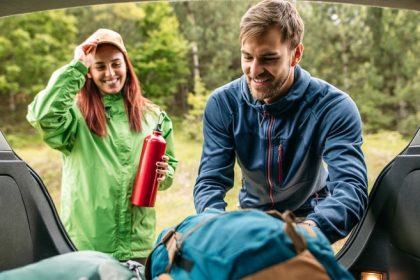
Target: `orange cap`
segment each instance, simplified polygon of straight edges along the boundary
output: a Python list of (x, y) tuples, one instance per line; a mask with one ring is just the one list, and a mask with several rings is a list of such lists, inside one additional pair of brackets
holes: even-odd
[(95, 42), (99, 45), (100, 44), (104, 44), (106, 43), (111, 44), (119, 48), (123, 53), (127, 53), (127, 51), (124, 45), (123, 40), (120, 34), (112, 30), (108, 29), (100, 28), (102, 29), (99, 29), (90, 36), (85, 42)]

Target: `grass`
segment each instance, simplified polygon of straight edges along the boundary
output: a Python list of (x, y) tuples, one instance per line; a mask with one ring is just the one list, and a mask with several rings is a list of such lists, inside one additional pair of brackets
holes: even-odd
[(158, 233), (163, 229), (178, 223), (187, 216), (195, 213), (192, 195), (196, 176), (198, 171), (201, 149), (201, 143), (188, 140), (181, 136), (175, 135), (176, 139), (175, 144), (176, 155), (179, 161), (179, 164), (176, 171), (173, 184), (170, 189), (158, 193), (156, 203), (157, 226), (156, 231)]
[(373, 134), (365, 136), (363, 148), (368, 168), (369, 192), (373, 185), (375, 180), (379, 174), (386, 165), (392, 159), (404, 149), (409, 142), (409, 139), (405, 139), (397, 132), (380, 132), (382, 133)]
[[(179, 164), (175, 175), (174, 182), (171, 188), (165, 191), (159, 192), (156, 203), (157, 221), (156, 233), (158, 233), (163, 229), (176, 224), (183, 220), (187, 216), (195, 213), (192, 194), (201, 154), (201, 143), (196, 141), (187, 140), (181, 133), (175, 134), (176, 151), (176, 155), (179, 160)], [(59, 152), (53, 150), (45, 145), (37, 134), (30, 133), (23, 135), (7, 135), (7, 139), (19, 156), (27, 162), (40, 175), (48, 189), (59, 210), (59, 204), (61, 169), (61, 156)], [(381, 132), (381, 133), (365, 136), (365, 143), (363, 147), (368, 167), (369, 190), (373, 184), (374, 181), (384, 166), (407, 145), (408, 140), (403, 139), (401, 135), (395, 132)], [(226, 199), (228, 206), (228, 211), (237, 208), (237, 195), (239, 190), (240, 176), (240, 172), (238, 167), (236, 167), (235, 174), (235, 186), (232, 191), (228, 192)], [(345, 240), (336, 243), (333, 247), (336, 252), (341, 247)], [(175, 132), (183, 129), (175, 127)]]

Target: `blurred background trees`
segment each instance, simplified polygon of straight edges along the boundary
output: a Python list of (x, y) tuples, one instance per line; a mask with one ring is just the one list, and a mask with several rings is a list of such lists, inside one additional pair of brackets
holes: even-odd
[[(51, 13), (39, 13), (16, 17), (0, 18), (0, 97), (2, 98), (0, 114), (0, 119), (4, 120), (9, 115), (15, 116), (18, 110), (19, 105), (25, 104), (33, 98), (34, 94), (45, 87), (45, 83), (53, 70), (60, 66), (63, 62), (69, 60), (73, 53), (68, 49), (74, 46), (77, 30), (75, 26), (75, 18), (66, 14), (62, 11), (58, 11)], [(3, 120), (0, 124), (3, 125)]]
[[(242, 15), (255, 0), (228, 1), (208, 1), (133, 3), (83, 7), (0, 18), (0, 97), (4, 98), (0, 105), (0, 127), (3, 132), (32, 129), (25, 122), (26, 107), (37, 92), (45, 86), (52, 72), (72, 59), (74, 47), (81, 42), (97, 29), (103, 27), (113, 29), (122, 34), (146, 96), (169, 112), (174, 118), (178, 117), (196, 127), (188, 133), (192, 139), (199, 139), (200, 130), (201, 114), (208, 96), (216, 88), (241, 76), (240, 59), (239, 22)], [(305, 22), (305, 52), (301, 65), (313, 75), (329, 82), (351, 95), (358, 105), (364, 124), (365, 133), (373, 133), (383, 130), (393, 130), (410, 136), (420, 123), (420, 71), (418, 60), (420, 56), (420, 18), (418, 13), (410, 11), (297, 1), (297, 6)]]

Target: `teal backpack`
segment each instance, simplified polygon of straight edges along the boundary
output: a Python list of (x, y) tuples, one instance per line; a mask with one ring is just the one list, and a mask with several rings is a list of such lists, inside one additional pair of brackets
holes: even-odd
[(291, 279), (355, 279), (336, 260), (330, 244), (327, 239), (318, 228), (295, 224), (293, 215), (289, 212), (281, 213), (276, 211), (266, 212), (255, 210), (248, 210), (225, 212), (213, 209), (209, 209), (203, 213), (188, 217), (175, 227), (164, 230), (159, 236), (157, 242), (146, 263), (145, 273), (146, 279), (215, 279), (219, 280), (244, 279), (248, 280)]

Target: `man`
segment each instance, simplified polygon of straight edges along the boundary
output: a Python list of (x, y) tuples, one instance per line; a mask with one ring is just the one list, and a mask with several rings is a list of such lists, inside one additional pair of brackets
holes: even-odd
[(204, 115), (204, 142), (199, 173), (194, 190), (194, 200), (197, 213), (209, 208), (225, 209), (224, 195), (233, 185), (235, 157), (241, 169), (243, 178), (239, 198), (241, 208), (276, 209), (280, 211), (290, 209), (299, 217), (304, 217), (303, 223), (319, 227), (331, 242), (345, 237), (360, 219), (367, 204), (367, 183), (366, 166), (361, 148), (362, 142), (361, 120), (356, 106), (348, 95), (324, 81), (314, 78), (299, 66), (304, 48), (302, 43), (304, 28), (303, 22), (295, 8), (290, 2), (279, 0), (265, 0), (250, 8), (242, 18), (240, 26), (242, 77), (216, 90), (209, 98)]

